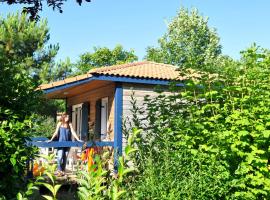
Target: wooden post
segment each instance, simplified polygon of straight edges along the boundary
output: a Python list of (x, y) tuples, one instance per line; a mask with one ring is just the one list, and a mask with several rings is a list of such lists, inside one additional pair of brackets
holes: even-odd
[(116, 173), (118, 169), (118, 162), (119, 156), (122, 156), (122, 123), (123, 105), (123, 91), (122, 84), (120, 83), (116, 83), (115, 93), (114, 104), (114, 169)]

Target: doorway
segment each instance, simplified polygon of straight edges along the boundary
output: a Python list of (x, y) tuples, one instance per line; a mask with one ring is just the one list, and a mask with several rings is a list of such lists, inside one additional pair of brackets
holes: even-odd
[(106, 97), (101, 99), (101, 141), (106, 140), (107, 136), (108, 128), (108, 97)]

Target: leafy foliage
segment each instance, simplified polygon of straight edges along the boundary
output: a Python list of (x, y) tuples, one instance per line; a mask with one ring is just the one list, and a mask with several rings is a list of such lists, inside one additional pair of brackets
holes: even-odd
[(111, 172), (107, 167), (110, 161), (110, 157), (108, 152), (104, 151), (102, 155), (96, 155), (95, 158), (95, 162), (88, 171), (88, 166), (84, 166), (84, 170), (78, 172), (78, 176), (77, 178), (79, 183), (78, 194), (79, 199), (83, 200), (87, 199), (91, 200), (100, 199), (110, 199), (114, 200), (123, 199), (127, 194), (125, 189), (127, 182), (130, 178), (130, 173), (137, 171), (133, 167), (129, 166), (128, 162), (130, 161), (130, 156), (138, 150), (133, 147), (134, 141), (139, 133), (139, 130), (134, 129), (133, 134), (129, 137), (127, 145), (125, 148), (125, 155), (120, 157), (119, 158), (117, 173)]
[[(44, 0), (1, 0), (1, 3), (5, 2), (6, 3), (10, 5), (15, 4), (24, 4), (26, 7), (24, 7), (24, 12), (25, 12), (29, 13), (32, 20), (36, 20), (39, 19), (38, 11), (42, 11)], [(56, 9), (61, 13), (63, 12), (62, 7), (65, 1), (67, 0), (46, 0), (47, 6), (52, 7), (54, 11)], [(81, 5), (83, 1), (81, 0), (76, 0), (76, 2), (80, 5)], [(90, 2), (92, 0), (85, 0), (86, 2)], [(25, 5), (30, 5), (28, 6)]]
[(63, 61), (59, 60), (61, 61), (55, 63), (55, 65), (51, 66), (52, 65), (47, 65), (42, 72), (39, 73), (40, 78), (42, 82), (43, 83), (47, 83), (55, 81), (62, 80), (71, 76), (75, 74), (75, 68), (73, 63), (71, 63), (70, 58), (67, 58)]
[(49, 39), (47, 21), (35, 22), (31, 22), (25, 14), (11, 14), (5, 19), (0, 19), (0, 88), (1, 93), (0, 98), (0, 148), (1, 146), (0, 161), (1, 165), (0, 174), (1, 178), (0, 183), (0, 193), (8, 199), (13, 198), (20, 189), (25, 186), (24, 180), (27, 160), (33, 157), (35, 153), (34, 148), (27, 146), (27, 142), (32, 133), (33, 123), (36, 121), (30, 116), (42, 107), (39, 105), (44, 105), (40, 98), (40, 93), (35, 90), (39, 83), (39, 74), (43, 67), (50, 64), (56, 53), (56, 47), (52, 46), (44, 48)]
[(114, 49), (110, 50), (109, 48), (105, 47), (94, 47), (94, 52), (92, 53), (88, 52), (81, 55), (80, 59), (76, 65), (77, 65), (78, 73), (81, 74), (87, 73), (90, 69), (98, 67), (109, 66), (117, 64), (121, 64), (135, 61), (139, 58), (135, 55), (133, 50), (128, 51), (124, 50), (122, 46), (121, 45), (117, 45)]
[(37, 186), (39, 185), (42, 178), (41, 177), (37, 177), (36, 180), (29, 182), (26, 187), (26, 191), (25, 192), (21, 192), (17, 193), (16, 198), (18, 200), (28, 200), (30, 196), (31, 198), (32, 199), (37, 199), (34, 193), (34, 192), (38, 190), (38, 187)]
[[(226, 182), (228, 179), (228, 173), (223, 165), (225, 163), (217, 157), (200, 150), (196, 151), (191, 147), (192, 143), (186, 143), (185, 139), (189, 137), (188, 134), (182, 135), (186, 129), (181, 132), (182, 127), (185, 122), (183, 118), (183, 104), (179, 101), (180, 97), (178, 91), (175, 91), (175, 95), (169, 96), (165, 96), (161, 93), (158, 97), (151, 99), (147, 96), (145, 101), (146, 107), (145, 113), (148, 115), (143, 118), (134, 117), (131, 124), (135, 124), (144, 130), (135, 141), (138, 150), (132, 158), (135, 165), (139, 172), (128, 184), (128, 192), (129, 198), (135, 197), (138, 199), (219, 199), (225, 196), (228, 192), (228, 185)], [(133, 98), (133, 116), (141, 116), (142, 110), (136, 104), (136, 99)]]
[(8, 199), (14, 197), (24, 184), (24, 176), (26, 176), (26, 162), (29, 158), (34, 157), (35, 153), (34, 149), (26, 144), (28, 140), (30, 135), (29, 130), (32, 127), (30, 119), (21, 122), (16, 119), (18, 118), (7, 110), (1, 110), (0, 108), (0, 112), (5, 112), (4, 114), (12, 117), (6, 120), (0, 122), (0, 147), (1, 151), (0, 156), (0, 178), (0, 194)]
[(213, 158), (212, 159), (207, 155), (202, 154), (202, 153), (194, 155), (184, 149), (178, 149), (178, 151), (174, 150), (168, 146), (168, 149), (160, 150), (158, 156), (151, 154), (149, 158), (142, 162), (144, 169), (134, 178), (133, 182), (129, 182), (129, 198), (136, 196), (137, 199), (219, 199), (228, 193), (228, 185), (223, 185), (224, 181), (229, 177), (220, 163)]
[[(189, 69), (181, 71), (182, 75), (188, 77), (181, 91), (174, 90), (173, 95), (165, 96), (161, 94), (155, 99), (146, 98), (147, 118), (148, 123), (138, 125), (145, 130), (137, 144), (140, 150), (135, 159), (136, 164), (145, 176), (139, 176), (138, 185), (145, 183), (151, 185), (151, 187), (142, 186), (140, 191), (143, 195), (148, 193), (161, 195), (162, 191), (168, 195), (167, 187), (161, 187), (156, 191), (154, 187), (159, 181), (163, 184), (156, 176), (160, 174), (180, 174), (186, 171), (196, 169), (198, 165), (211, 167), (201, 168), (204, 176), (197, 176), (193, 179), (192, 173), (181, 176), (181, 180), (195, 181), (201, 178), (205, 185), (202, 191), (209, 191), (203, 196), (198, 190), (188, 189), (193, 191), (194, 199), (222, 198), (235, 199), (266, 199), (270, 198), (269, 155), (269, 114), (270, 98), (269, 87), (270, 79), (269, 62), (270, 54), (269, 50), (263, 49), (254, 45), (242, 52), (241, 62), (236, 66), (229, 66), (224, 69), (224, 76), (220, 76), (196, 71)], [(174, 186), (180, 188), (178, 193), (173, 190), (173, 194), (181, 196), (182, 191), (188, 192), (185, 188), (187, 182), (176, 181)], [(177, 176), (171, 176), (169, 180), (165, 179), (165, 183), (175, 180)], [(154, 188), (150, 191), (145, 192), (144, 188)], [(171, 163), (171, 158), (180, 162)], [(220, 190), (215, 190), (214, 185), (218, 185)], [(186, 165), (180, 165), (187, 158)], [(187, 156), (179, 156), (184, 152)], [(170, 167), (166, 167), (168, 161)], [(150, 180), (145, 178), (151, 176)], [(182, 183), (179, 187), (177, 183)], [(212, 185), (215, 181), (219, 182)], [(133, 123), (139, 124), (139, 121)], [(206, 189), (212, 188), (210, 191)]]
[(32, 133), (33, 131), (32, 137), (42, 136), (45, 137), (49, 138), (55, 130), (56, 124), (55, 119), (49, 116), (46, 116), (36, 115), (35, 118), (36, 125), (31, 129), (33, 129)]
[(158, 62), (176, 65), (187, 68), (188, 67), (196, 68), (196, 69), (209, 71), (214, 70), (218, 67), (215, 62), (221, 53), (221, 46), (219, 43), (219, 38), (215, 30), (209, 28), (208, 23), (208, 18), (200, 16), (197, 9), (192, 9), (190, 13), (187, 9), (181, 8), (178, 14), (168, 25), (168, 29), (166, 34), (158, 40), (159, 45), (160, 46), (156, 48), (152, 47), (148, 47), (147, 52), (146, 59)]
[[(33, 22), (24, 14), (20, 15), (18, 14), (11, 14), (5, 19), (0, 18), (0, 62), (1, 66), (0, 71), (0, 87), (1, 93), (0, 100), (1, 104), (0, 106), (3, 110), (7, 109), (11, 111), (19, 117), (19, 120), (24, 120), (25, 117), (33, 114), (33, 113), (41, 115), (41, 116), (36, 115), (35, 122), (41, 121), (46, 116), (52, 116), (61, 105), (63, 103), (52, 101), (49, 102), (41, 97), (41, 93), (35, 90), (40, 83), (45, 83), (53, 77), (60, 76), (61, 73), (55, 73), (56, 69), (53, 66), (55, 57), (59, 47), (50, 45), (46, 47), (49, 37), (47, 22), (43, 20), (39, 22)], [(0, 114), (0, 121), (9, 118), (2, 111)], [(47, 128), (42, 131), (48, 131)]]
[[(0, 71), (0, 87), (1, 93), (0, 100), (2, 108), (8, 109), (16, 113), (22, 117), (29, 115), (38, 107), (39, 97), (39, 93), (35, 91), (36, 88), (39, 84), (39, 75), (45, 66), (49, 65), (56, 54), (56, 47), (52, 46), (45, 48), (45, 45), (48, 41), (49, 37), (47, 23), (45, 20), (38, 23), (30, 21), (26, 15), (13, 14), (8, 16), (6, 19), (0, 19), (0, 62), (1, 66)], [(3, 116), (0, 116), (0, 121)]]
[(35, 181), (30, 180), (27, 186), (27, 190), (24, 192), (19, 192), (16, 197), (17, 197), (17, 200), (39, 199), (42, 197), (40, 195), (36, 196), (34, 196), (33, 191), (37, 191), (41, 185), (42, 186), (43, 186), (48, 189), (48, 190), (51, 194), (51, 196), (49, 195), (42, 195), (43, 198), (49, 200), (57, 200), (57, 194), (61, 186), (60, 184), (56, 184), (56, 178), (54, 174), (56, 170), (56, 165), (54, 162), (55, 158), (55, 154), (51, 154), (49, 155), (41, 155), (39, 156), (45, 159), (45, 162), (42, 163), (42, 171), (40, 171), (36, 174), (34, 174), (34, 176), (38, 176), (33, 180)]
[(103, 168), (102, 161), (99, 155), (95, 157), (95, 162), (96, 164), (91, 166), (91, 167), (88, 172), (87, 170), (88, 166), (85, 166), (85, 170), (79, 171), (78, 176), (78, 181), (80, 186), (78, 189), (78, 195), (79, 199), (83, 200), (86, 199), (104, 199), (102, 191), (104, 191), (106, 188), (105, 184), (106, 180), (106, 176), (108, 172)]
[(57, 193), (59, 190), (61, 186), (60, 184), (56, 184), (56, 178), (54, 174), (56, 170), (56, 164), (54, 164), (55, 156), (55, 154), (52, 154), (48, 156), (44, 155), (41, 156), (46, 159), (46, 162), (44, 164), (45, 171), (44, 174), (49, 180), (49, 182), (45, 182), (44, 179), (44, 177), (40, 177), (40, 180), (43, 180), (38, 184), (44, 186), (50, 191), (51, 195), (42, 195), (45, 199), (50, 200), (57, 200)]

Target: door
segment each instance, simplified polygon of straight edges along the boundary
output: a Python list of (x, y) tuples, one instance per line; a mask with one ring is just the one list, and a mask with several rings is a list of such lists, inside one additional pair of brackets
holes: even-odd
[(82, 104), (76, 104), (78, 105), (73, 105), (72, 108), (72, 125), (76, 133), (81, 140), (82, 135), (81, 137), (82, 123)]
[(101, 140), (106, 140), (107, 136), (108, 126), (108, 97), (104, 98), (102, 98), (101, 101)]

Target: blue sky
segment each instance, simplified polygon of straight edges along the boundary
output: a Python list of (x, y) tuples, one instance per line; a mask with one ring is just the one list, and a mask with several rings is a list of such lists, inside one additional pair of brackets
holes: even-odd
[[(84, 2), (82, 6), (77, 5), (74, 0), (70, 0), (64, 4), (62, 14), (44, 6), (41, 16), (48, 19), (51, 37), (50, 44), (60, 43), (60, 50), (57, 59), (64, 59), (69, 56), (72, 61), (76, 61), (79, 55), (87, 51), (92, 51), (94, 46), (104, 46), (112, 48), (117, 44), (122, 44), (125, 49), (134, 49), (140, 60), (142, 60), (145, 54), (145, 50), (147, 46), (156, 46), (158, 38), (164, 34), (166, 30), (166, 22), (175, 16), (181, 5), (187, 8), (195, 7), (199, 9), (200, 13), (209, 17), (209, 26), (217, 29), (217, 32), (221, 39), (221, 43), (223, 47), (223, 53), (235, 58), (239, 58), (239, 52), (249, 46), (254, 42), (263, 47), (270, 49), (270, 29), (269, 25), (270, 13), (270, 0), (249, 1), (245, 0), (154, 0), (94, 0), (90, 3)], [(14, 12), (20, 8), (20, 6), (8, 6), (5, 4), (0, 4), (0, 15), (4, 16), (9, 12)]]

